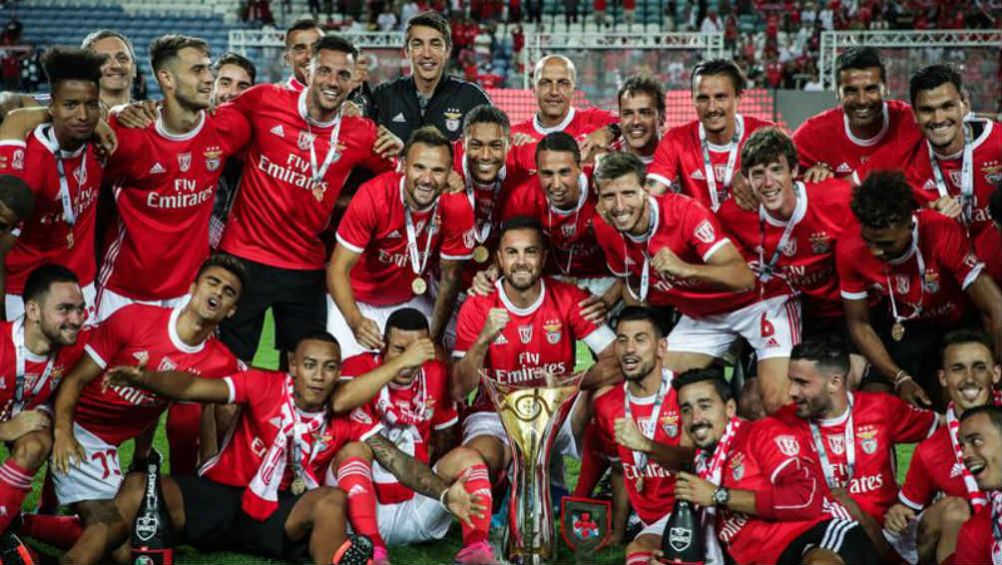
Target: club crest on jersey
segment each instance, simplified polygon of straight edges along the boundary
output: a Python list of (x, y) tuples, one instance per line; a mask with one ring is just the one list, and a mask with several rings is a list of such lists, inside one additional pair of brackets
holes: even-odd
[(715, 230), (709, 220), (705, 220), (699, 224), (694, 231), (694, 234), (702, 243), (709, 244), (713, 242), (715, 238)]
[(829, 447), (833, 454), (838, 455), (842, 455), (845, 451), (845, 443), (843, 435), (831, 435), (827, 437)]
[(861, 445), (864, 452), (868, 454), (874, 454), (878, 448), (878, 442), (876, 438), (877, 430), (872, 427), (867, 427), (858, 431), (856, 435), (861, 438)]
[(450, 108), (442, 114), (445, 118), (445, 123), (446, 127), (449, 131), (454, 132), (458, 130), (461, 124), (462, 118), (462, 113), (455, 108)]
[(994, 185), (1002, 182), (1002, 165), (1000, 165), (998, 161), (991, 161), (983, 165), (981, 169), (985, 179), (988, 183)]
[(218, 170), (221, 164), (222, 151), (217, 147), (211, 147), (202, 153), (204, 154), (206, 169), (211, 172)]
[(906, 275), (901, 274), (897, 274), (894, 278), (895, 284), (895, 291), (899, 294), (907, 294), (910, 289), (910, 277)]
[(948, 172), (951, 183), (955, 186), (961, 186), (961, 170), (952, 170)]
[(533, 329), (532, 325), (530, 324), (528, 325), (519, 326), (518, 331), (520, 338), (521, 344), (528, 344), (532, 341)]
[[(552, 345), (556, 344), (560, 341), (562, 334), (562, 325), (560, 321), (556, 320), (552, 320), (546, 322), (543, 326), (546, 336), (547, 342)], [(531, 331), (531, 325), (530, 327), (530, 333)]]
[(831, 250), (831, 237), (824, 231), (812, 233), (809, 240), (811, 244), (812, 252), (819, 255), (829, 253)]
[(20, 149), (14, 151), (11, 167), (14, 169), (24, 170), (24, 151)]
[(305, 151), (310, 149), (313, 144), (315, 137), (312, 133), (305, 131), (300, 131), (298, 137), (297, 141), (297, 145), (299, 149)]
[(738, 481), (743, 478), (745, 469), (743, 463), (743, 454), (739, 452), (731, 457), (731, 473), (734, 480)]
[(87, 181), (87, 170), (84, 162), (82, 162), (80, 166), (74, 171), (73, 175), (78, 184), (81, 188)]
[(800, 447), (799, 443), (795, 437), (790, 435), (782, 435), (774, 438), (774, 440), (777, 446), (784, 455), (791, 457), (798, 455), (800, 451)]
[(180, 172), (186, 172), (190, 169), (191, 161), (191, 152), (186, 152), (184, 153), (179, 153), (177, 156), (178, 164)]
[(350, 415), (351, 419), (363, 424), (367, 425), (372, 423), (372, 419), (361, 408), (357, 408), (352, 411)]
[(937, 293), (940, 289), (939, 276), (937, 272), (931, 268), (927, 269), (923, 277), (923, 288), (925, 292), (932, 294)]
[(661, 425), (662, 429), (667, 436), (674, 438), (678, 436), (679, 428), (678, 415), (674, 413), (669, 413), (661, 418)]
[(471, 229), (463, 232), (463, 240), (464, 246), (471, 248), (475, 246), (476, 242), (475, 229)]

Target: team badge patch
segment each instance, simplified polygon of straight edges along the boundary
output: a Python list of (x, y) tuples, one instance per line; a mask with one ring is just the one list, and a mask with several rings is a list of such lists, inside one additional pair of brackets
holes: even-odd
[(937, 272), (932, 269), (927, 269), (923, 277), (923, 288), (925, 292), (932, 294), (937, 293), (940, 289), (939, 276)]
[(894, 276), (895, 286), (895, 292), (902, 295), (908, 293), (910, 289), (910, 277), (906, 275), (898, 274)]
[(694, 234), (702, 243), (709, 244), (713, 242), (715, 238), (715, 230), (709, 220), (705, 220), (699, 224), (694, 231)]
[(297, 145), (299, 149), (304, 151), (308, 150), (312, 147), (315, 137), (313, 134), (306, 131), (300, 131), (297, 140)]
[(996, 161), (991, 161), (983, 165), (981, 170), (986, 181), (990, 184), (995, 185), (1002, 182), (1002, 166)]
[(575, 552), (593, 550), (606, 541), (611, 531), (611, 501), (566, 496), (561, 499), (560, 526), (561, 535), (569, 547)]
[(190, 169), (191, 161), (191, 152), (185, 152), (177, 155), (178, 164), (180, 172), (186, 172)]
[(790, 238), (782, 249), (782, 253), (788, 257), (794, 257), (797, 253), (797, 242), (795, 238)]
[(739, 452), (731, 457), (731, 473), (734, 480), (738, 481), (743, 478), (745, 469), (743, 463), (744, 455)]
[(562, 334), (562, 324), (556, 320), (546, 321), (543, 327), (546, 334), (546, 339), (549, 344), (554, 345), (560, 342)]
[(876, 429), (869, 428), (860, 431), (856, 434), (861, 438), (861, 445), (864, 452), (868, 454), (874, 454), (878, 448), (878, 442), (876, 437), (877, 433)]
[(833, 454), (838, 455), (842, 455), (845, 451), (845, 445), (844, 436), (840, 435), (831, 435), (827, 437), (829, 447)]
[(533, 328), (531, 324), (527, 325), (519, 326), (518, 331), (520, 338), (521, 344), (529, 344), (532, 340)]
[(24, 151), (20, 149), (14, 151), (11, 167), (14, 169), (23, 170), (24, 168)]
[(824, 231), (812, 233), (809, 239), (811, 246), (812, 252), (819, 255), (829, 253), (831, 250), (831, 237)]
[(661, 425), (662, 429), (666, 435), (672, 438), (677, 437), (679, 430), (679, 418), (677, 414), (673, 413), (669, 413), (661, 418)]
[(800, 451), (800, 447), (799, 443), (795, 437), (790, 435), (782, 435), (774, 438), (774, 440), (777, 446), (784, 455), (791, 457), (798, 455)]
[(218, 170), (222, 162), (221, 160), (222, 152), (218, 147), (212, 147), (203, 152), (203, 156), (205, 160), (206, 169), (211, 172)]
[(79, 187), (82, 187), (87, 181), (87, 169), (82, 162), (81, 165), (75, 170), (73, 175), (78, 184)]
[(449, 131), (454, 132), (458, 130), (461, 124), (462, 118), (462, 114), (455, 109), (451, 109), (443, 114), (446, 127)]

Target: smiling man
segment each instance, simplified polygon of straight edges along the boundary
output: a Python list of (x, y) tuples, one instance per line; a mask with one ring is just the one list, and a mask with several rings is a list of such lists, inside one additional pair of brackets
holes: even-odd
[(295, 92), (300, 92), (306, 89), (309, 82), (309, 68), (314, 44), (325, 34), (317, 21), (311, 18), (301, 18), (293, 23), (286, 31), (285, 38), (285, 45), (283, 53), (283, 60), (291, 69), (291, 74), (282, 84), (287, 88)]
[(618, 92), (619, 118), (622, 131), (623, 150), (628, 151), (638, 156), (644, 164), (649, 166), (653, 161), (655, 152), (662, 136), (666, 109), (664, 87), (649, 75), (633, 75), (625, 81)]

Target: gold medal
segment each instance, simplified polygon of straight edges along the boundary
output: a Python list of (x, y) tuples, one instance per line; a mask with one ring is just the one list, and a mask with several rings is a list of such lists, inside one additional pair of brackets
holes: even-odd
[(67, 241), (67, 248), (71, 250), (74, 246), (74, 238), (73, 233), (71, 230), (67, 235), (66, 239)]
[(900, 342), (903, 338), (905, 334), (905, 329), (904, 325), (900, 322), (895, 322), (892, 327), (891, 332), (891, 336), (894, 340)]
[(326, 190), (326, 187), (323, 185), (322, 180), (314, 179), (314, 186), (311, 191), (315, 198), (317, 202), (322, 202), (324, 198)]
[(473, 254), (473, 258), (476, 263), (483, 263), (487, 261), (489, 257), (489, 253), (486, 247), (481, 244), (474, 249)]
[(296, 477), (291, 484), (291, 491), (294, 495), (298, 496), (303, 494), (306, 490), (306, 482), (300, 477)]
[(636, 490), (639, 493), (643, 493), (644, 487), (644, 479), (643, 477), (638, 475), (638, 477), (635, 482)]
[(423, 295), (427, 290), (428, 286), (426, 281), (423, 278), (419, 277), (413, 280), (411, 286), (413, 292), (417, 295)]

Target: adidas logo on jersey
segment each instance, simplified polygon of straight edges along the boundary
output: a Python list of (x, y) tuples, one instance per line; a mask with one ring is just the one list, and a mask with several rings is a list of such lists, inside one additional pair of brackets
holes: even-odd
[(697, 170), (689, 177), (695, 180), (706, 180), (704, 175), (702, 171), (701, 170)]
[(274, 126), (271, 130), (268, 131), (273, 134), (280, 137), (284, 137), (284, 130), (281, 124)]
[(149, 174), (160, 174), (165, 172), (165, 168), (158, 162), (156, 162), (151, 168), (149, 171)]
[(498, 334), (494, 341), (495, 346), (496, 345), (507, 345), (508, 341), (507, 340), (503, 334)]
[(402, 237), (402, 236), (399, 230), (393, 230), (393, 231), (388, 234), (387, 234), (386, 238), (389, 239), (398, 239)]
[(406, 119), (402, 113), (402, 112), (394, 116), (391, 121), (397, 123), (405, 123)]
[(836, 172), (842, 174), (847, 174), (852, 172), (852, 170), (849, 165), (845, 162), (843, 162), (836, 168)]
[(924, 191), (925, 190), (938, 190), (938, 189), (935, 182), (931, 179), (927, 179), (927, 180), (923, 186)]

